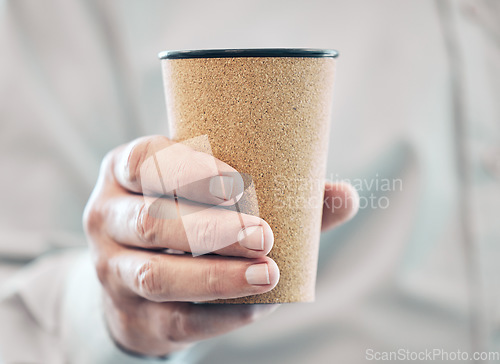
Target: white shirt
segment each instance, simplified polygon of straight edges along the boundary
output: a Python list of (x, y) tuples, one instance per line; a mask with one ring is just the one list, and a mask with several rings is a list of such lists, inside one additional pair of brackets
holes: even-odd
[(109, 149), (143, 135), (167, 133), (160, 66), (155, 54), (164, 49), (280, 47), (338, 48), (339, 52), (332, 133), (330, 143), (328, 173), (331, 179), (348, 179), (360, 190), (362, 208), (355, 220), (323, 237), (315, 304), (286, 304), (270, 317), (248, 327), (201, 344), (175, 360), (182, 362), (219, 363), (300, 363), (364, 363), (368, 354), (402, 350), (499, 351), (500, 233), (497, 208), (500, 204), (500, 4), (493, 0), (388, 1), (228, 1), (206, 2), (61, 0), (39, 1), (0, 1), (0, 99), (0, 203), (0, 363), (138, 363), (150, 361), (128, 357), (113, 346), (103, 325), (98, 285), (88, 255), (81, 225), (81, 213), (96, 179), (100, 160)]

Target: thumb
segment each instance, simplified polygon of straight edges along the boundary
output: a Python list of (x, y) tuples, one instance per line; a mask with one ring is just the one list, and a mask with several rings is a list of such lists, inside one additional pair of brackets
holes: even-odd
[(339, 183), (325, 183), (325, 189), (322, 220), (322, 230), (324, 231), (340, 225), (346, 222), (355, 216), (359, 208), (359, 196), (355, 188), (351, 184), (341, 182)]

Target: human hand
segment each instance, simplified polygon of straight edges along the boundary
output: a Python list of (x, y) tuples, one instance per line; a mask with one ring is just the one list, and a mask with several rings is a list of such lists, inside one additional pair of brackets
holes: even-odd
[[(268, 224), (258, 217), (242, 214), (236, 218), (236, 211), (199, 207), (211, 205), (228, 205), (237, 201), (243, 191), (243, 182), (233, 168), (207, 154), (198, 152), (159, 136), (138, 139), (109, 153), (103, 161), (98, 181), (85, 210), (84, 224), (99, 279), (103, 287), (105, 316), (110, 333), (118, 345), (131, 352), (151, 356), (162, 356), (185, 348), (198, 341), (231, 331), (254, 321), (275, 309), (278, 305), (216, 305), (191, 303), (224, 298), (234, 298), (267, 292), (275, 286), (279, 279), (279, 271), (275, 262), (267, 256), (273, 245), (273, 234)], [(328, 227), (340, 224), (351, 216), (357, 207), (348, 201), (343, 208), (334, 210), (324, 209), (323, 226)], [(325, 192), (352, 202), (357, 200), (349, 198), (355, 191), (344, 185), (329, 185)], [(165, 254), (165, 248), (170, 252), (182, 251), (196, 254), (215, 253), (194, 258), (190, 255)], [(178, 210), (187, 211), (191, 209), (193, 213), (182, 217), (178, 216)], [(147, 205), (148, 195), (156, 199), (153, 204)], [(179, 199), (168, 196), (174, 192)], [(241, 233), (242, 225), (249, 229)]]

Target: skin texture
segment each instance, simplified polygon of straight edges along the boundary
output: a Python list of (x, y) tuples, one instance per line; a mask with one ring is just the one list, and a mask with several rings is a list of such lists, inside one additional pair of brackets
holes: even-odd
[[(226, 333), (253, 322), (275, 310), (279, 305), (216, 305), (191, 303), (224, 298), (233, 298), (267, 292), (275, 286), (279, 279), (279, 268), (267, 255), (273, 246), (273, 233), (268, 224), (258, 217), (243, 215), (235, 218), (237, 212), (216, 208), (207, 208), (211, 205), (227, 206), (235, 203), (241, 195), (243, 184), (232, 167), (210, 156), (173, 142), (162, 136), (152, 136), (138, 139), (111, 151), (103, 160), (98, 181), (85, 209), (84, 225), (98, 276), (103, 288), (103, 301), (106, 319), (111, 336), (120, 346), (133, 353), (151, 356), (163, 356), (188, 347), (198, 341)], [(323, 211), (323, 229), (333, 228), (352, 218), (358, 209), (358, 196), (352, 185), (341, 184), (325, 184), (325, 202), (335, 199), (337, 208), (333, 209), (326, 202)], [(255, 227), (250, 234), (239, 234), (243, 223), (245, 227)], [(218, 176), (230, 176), (233, 180), (228, 184)], [(248, 268), (257, 264), (257, 270)]]

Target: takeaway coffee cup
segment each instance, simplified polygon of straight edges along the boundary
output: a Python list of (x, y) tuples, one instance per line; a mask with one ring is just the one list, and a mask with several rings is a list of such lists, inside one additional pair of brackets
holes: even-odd
[(271, 292), (235, 299), (215, 301), (219, 303), (264, 303), (309, 302), (314, 299), (325, 173), (334, 78), (336, 51), (315, 49), (228, 49), (214, 50), (169, 51), (160, 53), (171, 136), (174, 140), (183, 141), (204, 137), (212, 154), (233, 167), (244, 176), (245, 187), (255, 192), (244, 195), (238, 204), (236, 211), (260, 215), (272, 228), (275, 239), (274, 246), (269, 255), (277, 264), (280, 270), (280, 282)]

